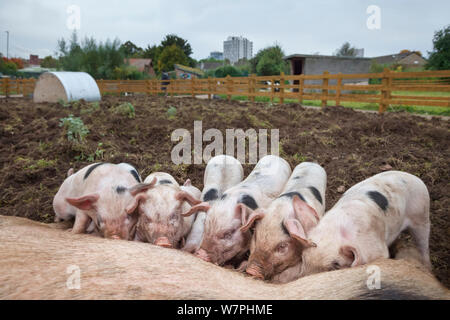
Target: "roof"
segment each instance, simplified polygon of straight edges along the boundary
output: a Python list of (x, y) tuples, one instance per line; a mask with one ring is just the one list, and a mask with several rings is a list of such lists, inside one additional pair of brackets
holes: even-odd
[(136, 67), (138, 70), (142, 72), (145, 71), (146, 66), (151, 66), (152, 64), (152, 59), (131, 58), (130, 58), (129, 59), (125, 59), (128, 61), (129, 65)]
[(294, 58), (324, 58), (330, 59), (328, 58), (337, 59), (354, 59), (367, 60), (372, 58), (363, 57), (359, 57), (343, 56), (323, 55), (319, 55), (303, 54), (291, 54), (293, 55), (289, 55), (282, 58), (285, 60), (288, 60)]
[[(375, 57), (371, 58), (374, 59), (377, 63), (382, 64), (391, 64), (403, 59), (413, 54), (418, 54), (415, 52), (403, 52), (405, 53), (392, 54), (383, 56)], [(424, 58), (420, 56), (422, 59)]]
[(193, 68), (186, 66), (178, 64), (174, 64), (174, 68), (177, 69), (184, 71), (188, 73), (195, 74), (199, 76), (203, 76), (204, 74), (205, 73), (201, 70), (196, 68)]

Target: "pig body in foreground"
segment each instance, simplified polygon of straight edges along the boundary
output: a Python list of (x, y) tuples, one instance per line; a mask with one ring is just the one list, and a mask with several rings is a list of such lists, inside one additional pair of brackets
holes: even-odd
[[(210, 205), (220, 198), (226, 190), (242, 181), (244, 172), (241, 163), (233, 157), (228, 155), (219, 155), (210, 159), (205, 169), (204, 180), (204, 186), (201, 197), (204, 205)], [(198, 211), (195, 217), (195, 221), (190, 232), (183, 250), (192, 253), (199, 249), (203, 237), (204, 227), (204, 222), (206, 218), (206, 214), (205, 211)]]
[(212, 204), (203, 208), (207, 210), (204, 234), (200, 248), (196, 253), (197, 256), (205, 260), (221, 265), (233, 259), (235, 263), (242, 262), (250, 244), (251, 234), (250, 230), (241, 231), (241, 227), (245, 225), (252, 212), (257, 209), (266, 207), (275, 197), (279, 195), (287, 180), (291, 172), (289, 164), (284, 160), (277, 156), (269, 155), (261, 159), (247, 178), (237, 185), (226, 190), (222, 196)]
[(388, 248), (404, 229), (408, 229), (415, 241), (425, 264), (430, 267), (428, 240), (430, 228), (429, 213), (429, 193), (424, 183), (416, 176), (401, 171), (390, 171), (378, 174), (355, 185), (347, 191), (332, 209), (328, 211), (318, 225), (307, 231), (307, 240), (312, 245), (306, 245), (303, 251), (301, 272), (302, 276), (323, 271), (352, 267), (368, 263), (378, 258), (389, 258)]
[(301, 224), (316, 224), (323, 215), (325, 210), (325, 196), (327, 177), (325, 170), (319, 164), (308, 162), (303, 162), (295, 167), (286, 185), (280, 195), (265, 209), (256, 210), (245, 227), (249, 228), (257, 221), (250, 248), (250, 255), (246, 272), (256, 277), (277, 282), (286, 282), (291, 281), (299, 277), (302, 246), (301, 237), (305, 235)]
[(199, 189), (193, 186), (189, 180), (181, 187), (177, 182), (170, 174), (162, 172), (157, 172), (149, 175), (144, 182), (149, 183), (155, 180), (156, 184), (145, 192), (139, 196), (139, 216), (136, 228), (135, 240), (154, 244), (165, 247), (176, 248), (183, 244), (185, 238), (191, 229), (194, 217), (183, 217), (181, 214), (191, 208), (191, 205), (199, 203), (201, 193)]
[(0, 216), (0, 299), (82, 299), (86, 300), (99, 299), (179, 299), (183, 300), (200, 299), (240, 300), (309, 299), (450, 299), (449, 292), (428, 272), (419, 267), (415, 263), (402, 260), (380, 259), (372, 263), (379, 268), (381, 279), (381, 288), (370, 290), (367, 285), (368, 277), (368, 267), (364, 266), (311, 275), (286, 284), (274, 285), (252, 279), (240, 273), (222, 268), (203, 261), (181, 251), (169, 250), (143, 243), (127, 241), (114, 241), (82, 234), (76, 235), (57, 229), (54, 224), (49, 225), (17, 217)]
[(141, 182), (140, 177), (135, 168), (125, 163), (118, 164), (102, 163), (97, 163), (85, 167), (74, 174), (72, 169), (68, 171), (68, 176), (63, 183), (54, 198), (53, 203), (55, 214), (55, 221), (68, 220), (75, 217), (74, 225), (72, 229), (72, 233), (86, 233), (88, 226), (92, 223), (98, 233), (106, 237), (125, 239), (129, 239), (136, 221), (134, 211), (137, 205), (137, 195), (145, 191), (150, 186)]

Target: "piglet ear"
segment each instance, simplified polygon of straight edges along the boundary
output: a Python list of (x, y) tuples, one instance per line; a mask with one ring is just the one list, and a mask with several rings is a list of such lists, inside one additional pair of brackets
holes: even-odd
[(297, 195), (294, 195), (293, 199), (292, 197), (294, 212), (296, 217), (301, 224), (306, 234), (313, 228), (317, 225), (319, 221), (319, 217), (316, 211), (304, 201), (300, 199)]
[(74, 169), (72, 168), (70, 168), (67, 173), (67, 177), (69, 177), (74, 173)]
[(242, 226), (240, 229), (242, 232), (246, 232), (248, 230), (253, 226), (256, 221), (262, 219), (265, 215), (263, 211), (259, 209), (252, 212), (246, 221)]
[(254, 211), (243, 203), (238, 203), (235, 208), (235, 218), (241, 220), (241, 225), (243, 226), (247, 224), (247, 222)]
[(65, 198), (66, 201), (71, 205), (81, 210), (90, 210), (94, 208), (95, 201), (96, 202), (97, 202), (99, 198), (99, 194), (95, 193), (76, 198)]
[(186, 201), (192, 206), (197, 205), (201, 203), (201, 201), (185, 191), (178, 191), (176, 195), (176, 199), (180, 201)]
[(142, 193), (138, 193), (133, 199), (132, 203), (125, 209), (128, 215), (129, 214), (133, 214), (140, 202), (144, 202), (146, 201), (148, 197), (146, 193), (140, 192)]
[(184, 186), (192, 186), (192, 184), (190, 179), (187, 179), (183, 185)]
[(203, 211), (206, 212), (211, 208), (208, 202), (202, 202), (198, 204), (191, 207), (189, 211), (186, 212), (181, 214), (181, 216), (186, 217), (187, 217), (199, 211)]
[(301, 245), (306, 248), (311, 247), (316, 247), (316, 244), (309, 240), (307, 238), (305, 231), (303, 227), (297, 219), (287, 219), (283, 221), (283, 224), (290, 236), (292, 238), (300, 242)]
[(351, 267), (356, 267), (354, 266), (362, 265), (363, 263), (359, 250), (355, 247), (346, 245), (347, 246), (342, 246), (340, 249), (340, 254), (345, 257), (349, 262), (350, 260)]
[(155, 176), (152, 181), (149, 183), (141, 183), (137, 184), (129, 189), (129, 191), (132, 196), (136, 196), (138, 194), (146, 191), (151, 188), (156, 184), (157, 180), (157, 179)]

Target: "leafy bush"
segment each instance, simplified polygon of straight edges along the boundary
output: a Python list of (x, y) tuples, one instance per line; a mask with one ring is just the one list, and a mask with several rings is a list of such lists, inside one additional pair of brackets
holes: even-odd
[(68, 116), (70, 117), (62, 118), (61, 117), (60, 122), (59, 126), (64, 128), (66, 130), (68, 141), (81, 144), (83, 141), (84, 143), (85, 138), (89, 132), (88, 128), (84, 125), (83, 121), (79, 117), (75, 117), (74, 118), (72, 114)]
[(172, 106), (167, 110), (167, 112), (169, 119), (175, 118), (177, 111), (176, 107)]
[(135, 110), (134, 106), (130, 103), (128, 102), (124, 102), (126, 103), (123, 103), (114, 108), (113, 111), (114, 113), (119, 114), (126, 116), (131, 119), (134, 119), (135, 117)]

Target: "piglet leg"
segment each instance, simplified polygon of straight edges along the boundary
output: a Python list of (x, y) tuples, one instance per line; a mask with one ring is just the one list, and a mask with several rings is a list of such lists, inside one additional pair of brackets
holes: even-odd
[(91, 221), (90, 217), (84, 213), (80, 211), (77, 211), (74, 225), (72, 229), (72, 233), (77, 234), (81, 233), (85, 233), (87, 228), (89, 225)]

